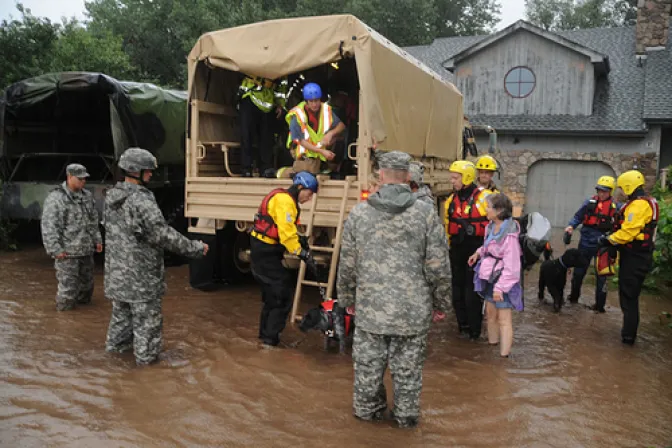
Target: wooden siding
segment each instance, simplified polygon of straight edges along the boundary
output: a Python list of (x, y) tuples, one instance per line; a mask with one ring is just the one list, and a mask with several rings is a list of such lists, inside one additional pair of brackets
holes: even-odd
[[(465, 114), (506, 115), (590, 115), (592, 110), (595, 82), (594, 68), (588, 57), (524, 30), (520, 30), (511, 35), (458, 63), (454, 72), (456, 85), (464, 96)], [(504, 79), (509, 70), (518, 66), (529, 67), (535, 74), (536, 84), (532, 93), (525, 98), (513, 98), (504, 89)]]

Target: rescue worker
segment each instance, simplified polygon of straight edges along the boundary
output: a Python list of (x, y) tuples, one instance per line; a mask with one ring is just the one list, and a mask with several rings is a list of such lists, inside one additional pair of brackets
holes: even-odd
[(409, 168), (410, 176), (410, 186), (414, 195), (417, 199), (434, 205), (435, 203), (431, 190), (428, 186), (424, 184), (424, 164), (416, 161), (412, 161)]
[(356, 324), (353, 344), (354, 380), (353, 409), (355, 417), (368, 421), (381, 419), (387, 406), (383, 377), (388, 364), (391, 371), (394, 390), (394, 405), (392, 416), (400, 427), (412, 427), (417, 425), (420, 415), (420, 396), (422, 385), (422, 370), (426, 355), (427, 336), (431, 321), (444, 319), (451, 287), (447, 240), (441, 226), (441, 221), (433, 206), (417, 199), (412, 193), (408, 184), (410, 155), (395, 150), (382, 155), (379, 160), (381, 188), (364, 202), (360, 202), (351, 212), (344, 226), (337, 283), (339, 305), (345, 307), (355, 306)]
[[(588, 260), (594, 259), (597, 254), (598, 247), (597, 243), (600, 237), (613, 230), (615, 215), (619, 207), (612, 195), (615, 184), (615, 178), (608, 176), (603, 176), (598, 179), (595, 187), (597, 195), (585, 200), (565, 229), (566, 234), (571, 235), (578, 226), (582, 225), (578, 248)], [(607, 276), (596, 276), (595, 302), (591, 309), (604, 314), (607, 295)], [(568, 299), (570, 303), (577, 303), (580, 297), (582, 283), (588, 269), (587, 267), (574, 267), (571, 283), (571, 291)]]
[(617, 185), (622, 190), (629, 200), (621, 207), (617, 217), (617, 228), (612, 234), (599, 237), (598, 246), (615, 246), (620, 254), (620, 265), (618, 275), (620, 306), (623, 312), (623, 324), (621, 332), (621, 337), (624, 344), (633, 345), (636, 339), (639, 322), (639, 297), (645, 278), (652, 268), (655, 235), (659, 214), (659, 207), (655, 199), (647, 195), (643, 188), (645, 183), (644, 176), (638, 171), (632, 170), (619, 175)]
[[(283, 77), (280, 81), (266, 79), (254, 76), (246, 76), (239, 86), (239, 107), (241, 134), (242, 168), (242, 177), (252, 177), (253, 158), (256, 159), (260, 175), (269, 178), (274, 178), (276, 173), (273, 167), (273, 111), (275, 111), (275, 118), (279, 119), (284, 111), (288, 86), (287, 79)], [(253, 141), (256, 136), (258, 140), (258, 152), (253, 154)]]
[(61, 185), (50, 192), (44, 202), (41, 223), (42, 240), (47, 254), (53, 258), (58, 284), (56, 299), (56, 310), (61, 311), (70, 310), (78, 304), (90, 303), (94, 288), (94, 279), (93, 274), (94, 266), (93, 255), (94, 251), (100, 253), (103, 249), (102, 240), (98, 225), (98, 217), (92, 193), (84, 188), (89, 174), (82, 164), (71, 164), (66, 167), (66, 181)]
[(473, 163), (465, 160), (459, 160), (452, 163), (449, 169), (454, 192), (447, 198), (444, 208), (445, 229), (449, 239), (450, 247), (450, 261), (452, 272), (453, 307), (455, 311), (460, 334), (473, 340), (480, 338), (482, 323), (482, 309), (483, 303), (481, 297), (474, 292), (473, 269), (468, 266), (468, 259), (484, 243), (485, 229), (488, 223), (486, 198), (490, 191), (476, 185), (476, 169)]
[(307, 83), (302, 89), (304, 101), (292, 108), (286, 116), (286, 120), (289, 127), (289, 133), (287, 141), (287, 147), (292, 153), (295, 160), (291, 170), (285, 169), (282, 173), (278, 173), (278, 177), (290, 177), (295, 173), (306, 171), (316, 174), (321, 172), (325, 163), (334, 160), (335, 154), (331, 149), (336, 140), (345, 130), (345, 126), (327, 103), (322, 102), (322, 92), (320, 86), (315, 83)]
[(479, 158), (476, 163), (476, 167), (478, 176), (478, 185), (488, 190), (493, 193), (500, 193), (500, 191), (493, 180), (494, 175), (498, 170), (498, 166), (495, 158), (489, 155), (484, 155)]
[(152, 176), (152, 171), (157, 169), (157, 161), (149, 151), (139, 148), (129, 148), (121, 155), (118, 165), (124, 173), (124, 181), (118, 183), (106, 193), (104, 217), (107, 247), (105, 258), (105, 296), (112, 301), (112, 313), (106, 340), (106, 351), (119, 353), (133, 349), (137, 365), (150, 364), (158, 359), (162, 346), (162, 297), (166, 289), (164, 267), (164, 248), (180, 255), (196, 258), (204, 256), (208, 250), (208, 245), (200, 241), (192, 241), (181, 234), (167, 224), (153, 194), (146, 186)]
[(274, 189), (263, 199), (255, 218), (250, 240), (253, 275), (261, 287), (263, 305), (260, 318), (259, 338), (264, 346), (277, 346), (280, 341), (280, 333), (284, 330), (292, 302), (292, 288), (290, 276), (282, 264), (285, 251), (295, 255), (305, 262), (311, 271), (316, 272), (317, 265), (309, 248), (305, 241), (301, 241), (297, 232), (297, 224), (299, 216), (299, 204), (307, 203), (318, 190), (318, 181), (310, 172), (300, 172), (295, 175), (292, 186), (288, 189)]

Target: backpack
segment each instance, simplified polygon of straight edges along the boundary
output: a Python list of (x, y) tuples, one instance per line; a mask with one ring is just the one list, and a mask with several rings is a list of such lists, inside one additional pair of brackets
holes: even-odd
[(521, 266), (523, 270), (530, 270), (543, 254), (547, 260), (550, 256), (550, 247), (549, 243), (552, 227), (549, 220), (537, 212), (533, 212), (519, 218), (515, 218), (520, 225), (520, 229), (519, 242), (521, 246), (522, 258)]

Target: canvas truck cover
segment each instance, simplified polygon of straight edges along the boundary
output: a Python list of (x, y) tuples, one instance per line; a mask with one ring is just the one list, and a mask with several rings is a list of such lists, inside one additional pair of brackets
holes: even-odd
[(369, 141), (362, 144), (376, 145), (381, 150), (403, 150), (415, 156), (432, 156), (454, 160), (460, 156), (463, 122), (463, 98), (455, 86), (443, 80), (429, 68), (350, 14), (267, 21), (208, 33), (201, 36), (189, 54), (188, 66), (189, 98), (202, 99), (208, 83), (196, 71), (201, 60), (209, 66), (266, 78), (274, 79), (324, 64), (339, 61), (344, 57), (354, 57), (357, 65), (363, 115), (359, 117), (360, 135)]
[(140, 146), (152, 151), (157, 157), (159, 164), (184, 164), (184, 131), (186, 120), (186, 92), (163, 89), (152, 84), (120, 81), (101, 73), (77, 72), (62, 72), (47, 74), (17, 82), (7, 87), (0, 98), (0, 157), (13, 157), (21, 155), (13, 153), (12, 148), (7, 148), (3, 140), (5, 124), (13, 120), (30, 119), (35, 116), (50, 116), (57, 113), (54, 109), (59, 92), (76, 90), (85, 91), (96, 91), (110, 98), (110, 124), (113, 137), (116, 159), (130, 146)]

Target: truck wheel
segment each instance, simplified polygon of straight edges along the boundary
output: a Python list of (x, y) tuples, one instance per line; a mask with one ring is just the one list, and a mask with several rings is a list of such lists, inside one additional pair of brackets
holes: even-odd
[(229, 284), (240, 284), (250, 282), (252, 279), (251, 265), (249, 253), (250, 246), (249, 239), (249, 233), (237, 231), (232, 223), (228, 223), (223, 232), (222, 245), (221, 249), (223, 270), (222, 271), (222, 277), (227, 280)]

